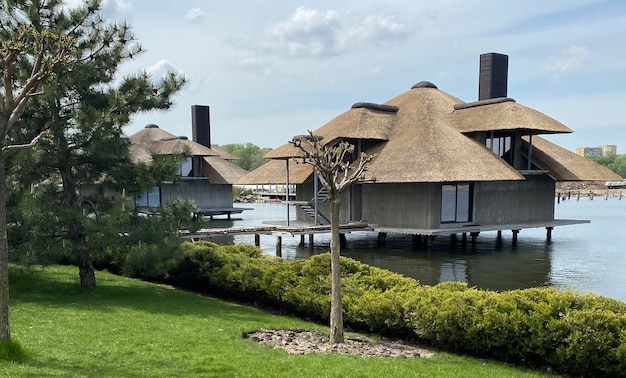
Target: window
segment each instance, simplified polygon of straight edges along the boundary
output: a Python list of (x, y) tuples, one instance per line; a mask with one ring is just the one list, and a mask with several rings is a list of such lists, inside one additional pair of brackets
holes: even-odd
[(136, 206), (141, 207), (158, 207), (161, 205), (160, 200), (160, 187), (155, 187), (150, 190), (146, 192), (142, 193), (142, 194), (136, 201)]
[(442, 185), (441, 218), (441, 223), (461, 223), (471, 221), (472, 217), (472, 206), (473, 186), (470, 184), (447, 184)]
[(192, 157), (184, 159), (181, 163), (180, 166), (178, 173), (178, 175), (184, 177), (188, 177), (193, 176), (193, 174), (192, 169), (193, 171)]
[(492, 135), (487, 137), (485, 142), (486, 146), (492, 150), (496, 154), (513, 166), (514, 164), (513, 158), (514, 154), (514, 144), (513, 142), (515, 137), (515, 133), (502, 133), (494, 136), (492, 132)]

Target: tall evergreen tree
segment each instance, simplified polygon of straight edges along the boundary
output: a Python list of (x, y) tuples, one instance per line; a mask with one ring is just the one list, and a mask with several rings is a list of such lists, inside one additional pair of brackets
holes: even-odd
[[(128, 25), (105, 22), (99, 14), (101, 0), (90, 0), (76, 8), (65, 8), (60, 0), (8, 0), (0, 2), (0, 34), (2, 45), (0, 67), (4, 84), (0, 95), (0, 341), (10, 339), (8, 308), (8, 255), (5, 201), (6, 192), (5, 177), (7, 173), (11, 176), (11, 185), (37, 184), (39, 190), (48, 194), (51, 200), (41, 218), (50, 221), (49, 225), (58, 227), (57, 232), (70, 243), (79, 257), (81, 285), (92, 288), (96, 283), (87, 242), (90, 234), (83, 217), (102, 217), (103, 210), (112, 209), (113, 201), (94, 201), (107, 198), (107, 190), (119, 191), (121, 185), (136, 182), (134, 169), (128, 157), (128, 146), (121, 129), (135, 112), (154, 109), (167, 109), (171, 103), (171, 97), (183, 84), (183, 78), (170, 74), (156, 84), (145, 74), (126, 78), (115, 84), (115, 74), (121, 64), (141, 52), (141, 48), (134, 40)], [(37, 143), (41, 145), (34, 151), (25, 154), (23, 148)]]

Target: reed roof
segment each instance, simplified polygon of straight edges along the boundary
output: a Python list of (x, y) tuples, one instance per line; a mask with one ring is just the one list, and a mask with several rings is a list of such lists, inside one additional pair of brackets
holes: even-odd
[(204, 163), (203, 166), (203, 172), (212, 184), (234, 184), (241, 178), (247, 174), (248, 172), (242, 168), (231, 163), (220, 156), (203, 156)]
[[(369, 140), (362, 145), (368, 154), (376, 154), (364, 176), (364, 180), (379, 183), (441, 182), (496, 181), (524, 180), (523, 175), (494, 153), (482, 143), (473, 138), (473, 133), (495, 131), (517, 131), (524, 135), (564, 133), (573, 132), (568, 127), (542, 113), (505, 98), (466, 103), (440, 90), (431, 82), (420, 82), (407, 91), (381, 105), (367, 106), (357, 106), (341, 114), (320, 128), (313, 131), (314, 135), (323, 137), (322, 144), (329, 144), (337, 140)], [(577, 155), (537, 137), (533, 139), (533, 161), (537, 160), (559, 180), (613, 180), (615, 175), (588, 160), (581, 161)], [(285, 184), (285, 161), (271, 161), (246, 175), (238, 184)], [(265, 157), (272, 159), (285, 159), (300, 155), (300, 150), (288, 143), (268, 153)], [(301, 183), (306, 181), (313, 171), (309, 166), (298, 171), (295, 164), (291, 164), (290, 183)]]
[[(535, 136), (532, 139), (532, 161), (543, 169), (548, 170), (557, 181), (623, 181), (622, 177), (609, 169), (596, 163), (589, 159), (578, 155), (555, 144), (541, 137)], [(522, 148), (527, 154), (529, 138), (524, 136)]]
[(129, 139), (131, 145), (129, 150), (133, 161), (137, 163), (139, 162), (147, 164), (152, 163), (152, 155), (161, 155), (180, 154), (184, 152), (188, 152), (192, 155), (199, 156), (218, 156), (219, 154), (204, 146), (196, 142), (191, 141), (184, 137), (178, 137), (162, 129), (155, 125), (148, 125), (145, 128), (130, 136)]
[(538, 111), (520, 104), (509, 98), (500, 98), (468, 103), (464, 103), (455, 105), (454, 114), (454, 121), (457, 128), (462, 132), (495, 131), (522, 131), (526, 134), (540, 134), (571, 133), (573, 131), (558, 121)]
[[(235, 184), (240, 185), (284, 185), (286, 182), (286, 160), (279, 159), (269, 161), (260, 167), (248, 173), (239, 179)], [(287, 159), (289, 162), (289, 180), (290, 184), (302, 184), (313, 174), (313, 167), (308, 164), (303, 164), (300, 159)]]
[[(329, 144), (341, 139), (367, 139), (383, 141), (389, 139), (390, 134), (397, 119), (396, 115), (397, 109), (382, 107), (378, 104), (360, 103), (355, 103), (351, 109), (341, 114), (314, 132), (315, 136), (321, 136), (323, 145)], [(300, 156), (301, 151), (289, 143), (287, 143), (267, 153), (264, 158), (271, 159), (282, 159)]]

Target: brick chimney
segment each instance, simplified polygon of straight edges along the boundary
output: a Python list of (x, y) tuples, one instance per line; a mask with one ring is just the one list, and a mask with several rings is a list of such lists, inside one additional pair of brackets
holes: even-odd
[(495, 98), (507, 97), (508, 63), (508, 55), (493, 53), (480, 54), (479, 88), (479, 101)]
[(211, 146), (210, 120), (209, 111), (209, 106), (199, 105), (192, 105), (191, 109), (192, 111), (192, 139), (196, 142), (210, 148)]

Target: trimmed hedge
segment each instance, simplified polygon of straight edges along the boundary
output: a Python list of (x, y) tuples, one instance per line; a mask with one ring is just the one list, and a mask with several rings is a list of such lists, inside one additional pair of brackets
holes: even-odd
[[(341, 258), (344, 323), (354, 328), (386, 335), (413, 336), (440, 348), (517, 363), (529, 363), (540, 366), (549, 365), (558, 371), (572, 375), (626, 377), (626, 303), (594, 295), (544, 288), (517, 290), (500, 293), (469, 288), (464, 283), (450, 282), (432, 286), (421, 286), (415, 280), (347, 258)], [(263, 255), (257, 247), (243, 245), (225, 246), (204, 242), (184, 244), (182, 257), (176, 262), (168, 278), (170, 282), (197, 291), (214, 291), (275, 306), (312, 319), (327, 321), (330, 313), (330, 254), (317, 255), (307, 260), (289, 261)]]

